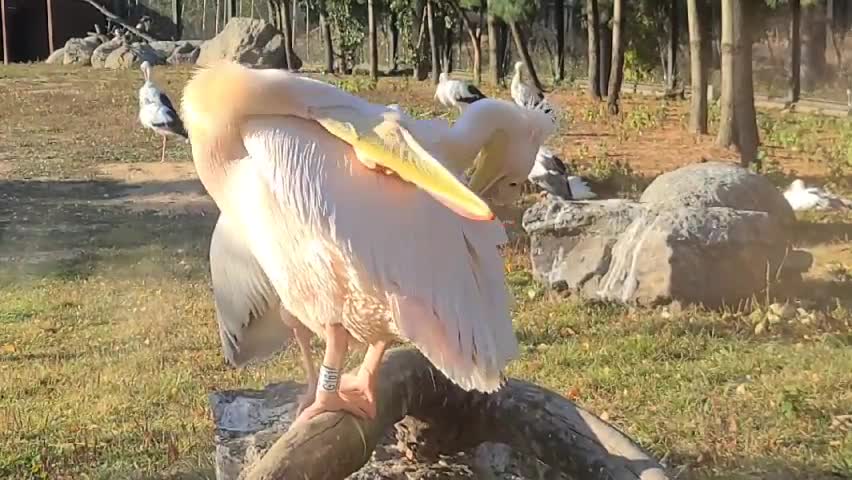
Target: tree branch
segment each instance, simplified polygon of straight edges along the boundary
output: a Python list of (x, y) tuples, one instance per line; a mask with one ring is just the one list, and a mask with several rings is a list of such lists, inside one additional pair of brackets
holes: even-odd
[(557, 394), (523, 381), (511, 380), (497, 393), (489, 395), (461, 390), (439, 372), (417, 350), (402, 348), (388, 352), (381, 367), (379, 387), (377, 392), (378, 416), (373, 421), (357, 420), (353, 416), (336, 413), (326, 413), (288, 431), (253, 465), (241, 477), (249, 480), (296, 479), (341, 479), (358, 470), (368, 461), (375, 446), (387, 430), (408, 415), (425, 422), (428, 428), (411, 428), (412, 421), (402, 425), (402, 446), (412, 446), (420, 452), (454, 453), (488, 441), (504, 443), (520, 452), (537, 458), (557, 471), (576, 478), (606, 478), (614, 480), (664, 480), (668, 478), (661, 466), (621, 432)]
[(131, 32), (149, 42), (155, 42), (156, 39), (144, 33), (127, 23), (120, 17), (93, 0), (79, 0), (90, 5), (99, 11), (105, 16), (116, 23), (118, 23)]

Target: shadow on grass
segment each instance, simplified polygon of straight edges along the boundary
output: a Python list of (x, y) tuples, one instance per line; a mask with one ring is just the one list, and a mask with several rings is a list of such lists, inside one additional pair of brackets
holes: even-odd
[(141, 256), (152, 249), (187, 252), (198, 257), (206, 257), (211, 232), (217, 215), (183, 212), (131, 209), (120, 201), (141, 200), (159, 194), (199, 193), (200, 183), (194, 179), (167, 182), (151, 182), (136, 184), (114, 181), (69, 182), (59, 181), (0, 181), (0, 231), (0, 278), (15, 279), (25, 276), (66, 279), (85, 277), (107, 256), (111, 258)]

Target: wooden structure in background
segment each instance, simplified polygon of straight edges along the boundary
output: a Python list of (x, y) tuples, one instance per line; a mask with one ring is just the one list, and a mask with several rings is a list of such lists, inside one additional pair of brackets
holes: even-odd
[[(106, 27), (105, 17), (94, 7), (78, 0), (0, 0), (2, 14), (3, 51), (4, 63), (45, 60), (56, 48), (62, 47), (68, 39), (85, 36), (96, 24)], [(106, 4), (107, 0), (94, 0), (99, 4)]]
[(0, 23), (0, 29), (2, 29), (2, 43), (4, 65), (9, 63), (9, 53), (7, 37), (6, 7), (6, 0), (0, 0)]

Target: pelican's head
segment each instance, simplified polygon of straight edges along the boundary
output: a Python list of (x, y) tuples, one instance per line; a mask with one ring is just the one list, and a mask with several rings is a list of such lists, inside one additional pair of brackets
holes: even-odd
[(442, 83), (447, 82), (449, 79), (449, 73), (445, 72), (441, 72), (439, 76), (439, 82)]
[(555, 125), (550, 116), (542, 111), (525, 109), (508, 102), (485, 99), (470, 105), (465, 112), (484, 110), (491, 121), (496, 132), (480, 151), (474, 163), (474, 168), (469, 181), (469, 187), (481, 197), (496, 205), (512, 203), (518, 199), (522, 192), (522, 187), (534, 165), (538, 150), (555, 130)]
[(521, 61), (519, 61), (515, 63), (514, 68), (516, 74), (517, 74), (521, 73), (523, 68), (524, 68), (524, 63)]

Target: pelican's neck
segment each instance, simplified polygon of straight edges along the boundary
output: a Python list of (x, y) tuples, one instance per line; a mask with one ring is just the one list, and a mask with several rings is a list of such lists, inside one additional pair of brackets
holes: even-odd
[(520, 85), (522, 77), (522, 73), (521, 68), (517, 67), (516, 66), (515, 70), (511, 83), (511, 89), (515, 89)]
[(463, 114), (451, 128), (444, 142), (454, 167), (462, 171), (471, 166), (480, 152), (491, 138), (495, 131), (503, 127), (500, 121), (502, 117), (498, 115), (489, 115), (489, 109), (475, 108), (471, 107), (465, 109)]

